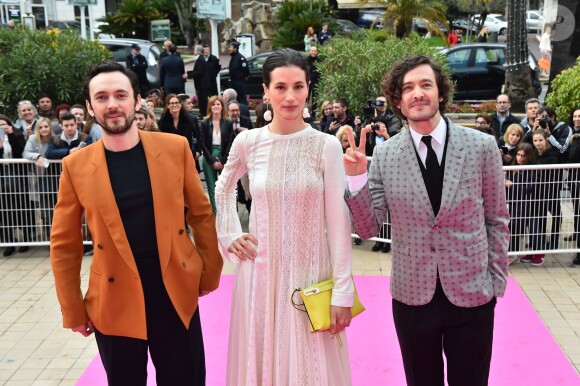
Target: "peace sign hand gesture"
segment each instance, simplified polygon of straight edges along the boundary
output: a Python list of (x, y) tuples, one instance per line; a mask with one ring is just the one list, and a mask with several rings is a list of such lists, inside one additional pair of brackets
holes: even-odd
[(355, 176), (360, 175), (366, 172), (368, 163), (365, 153), (366, 137), (367, 132), (366, 127), (361, 131), (359, 145), (357, 148), (355, 142), (352, 128), (350, 126), (345, 129), (350, 146), (343, 157), (344, 164), (346, 175), (351, 176)]

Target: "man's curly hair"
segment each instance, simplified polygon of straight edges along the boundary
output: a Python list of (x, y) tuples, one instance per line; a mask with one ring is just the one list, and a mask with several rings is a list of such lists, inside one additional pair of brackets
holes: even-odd
[(439, 110), (442, 115), (447, 105), (451, 89), (451, 85), (449, 80), (440, 66), (429, 57), (425, 55), (415, 55), (399, 61), (393, 66), (390, 72), (386, 74), (381, 83), (381, 92), (387, 97), (392, 108), (395, 113), (399, 118), (406, 119), (401, 110), (397, 107), (400, 103), (402, 99), (402, 88), (404, 76), (411, 70), (421, 65), (430, 65), (434, 72), (439, 95), (442, 100), (439, 104)]

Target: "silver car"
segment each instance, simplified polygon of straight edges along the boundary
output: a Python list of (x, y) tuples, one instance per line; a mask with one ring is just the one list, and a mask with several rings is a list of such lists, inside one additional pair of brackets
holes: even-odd
[(160, 72), (159, 65), (161, 50), (155, 43), (146, 40), (136, 39), (119, 38), (117, 39), (100, 39), (100, 43), (108, 49), (113, 54), (113, 59), (124, 66), (126, 66), (126, 57), (131, 54), (131, 45), (137, 43), (141, 48), (141, 53), (146, 59), (148, 64), (147, 73), (147, 78), (152, 89), (158, 89), (160, 86)]

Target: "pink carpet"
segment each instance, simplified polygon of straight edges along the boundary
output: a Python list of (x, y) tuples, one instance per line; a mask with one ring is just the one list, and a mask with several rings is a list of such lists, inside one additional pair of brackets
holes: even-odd
[[(506, 296), (498, 301), (496, 309), (496, 321), (494, 347), (489, 384), (495, 386), (580, 386), (580, 378), (549, 332), (515, 280), (510, 278)], [(354, 320), (348, 332), (353, 385), (373, 385), (404, 386), (405, 380), (398, 344), (392, 321), (391, 300), (388, 289), (389, 277), (369, 276), (357, 276), (355, 280), (360, 297), (367, 310)], [(223, 275), (219, 290), (201, 300), (200, 307), (205, 345), (208, 386), (221, 386), (225, 384), (225, 375), (231, 294), (233, 275)], [(106, 377), (98, 354), (78, 381), (77, 385), (106, 385)], [(148, 385), (155, 385), (154, 369), (150, 362)]]

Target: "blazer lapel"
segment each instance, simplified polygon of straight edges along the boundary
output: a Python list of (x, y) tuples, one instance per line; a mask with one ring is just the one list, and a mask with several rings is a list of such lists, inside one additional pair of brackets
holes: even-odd
[[(155, 223), (160, 263), (162, 273), (164, 273), (169, 263), (171, 243), (171, 221), (172, 209), (170, 205), (172, 195), (171, 190), (175, 182), (170, 177), (174, 175), (169, 171), (175, 170), (176, 166), (170, 159), (166, 160), (154, 138), (146, 133), (139, 131), (140, 136), (146, 156), (149, 173), (154, 205)], [(176, 221), (184, 221), (184, 217), (173, 220)]]
[(93, 192), (97, 203), (97, 207), (115, 245), (121, 256), (127, 265), (138, 276), (138, 272), (132, 251), (129, 244), (115, 199), (111, 184), (106, 161), (103, 141), (99, 141), (91, 146), (94, 146), (93, 156), (91, 161), (94, 166), (92, 174)]
[(406, 179), (408, 186), (407, 192), (401, 192), (405, 194), (408, 192), (413, 192), (416, 196), (418, 201), (433, 218), (435, 217), (433, 210), (427, 191), (419, 165), (414, 144), (409, 130), (403, 130), (398, 134), (404, 136), (401, 139), (401, 146), (399, 149), (400, 156), (398, 157), (399, 163), (398, 167), (399, 172), (407, 175)]
[(455, 129), (455, 124), (446, 119), (448, 128), (447, 135), (449, 136), (446, 156), (441, 204), (438, 216), (443, 216), (450, 210), (458, 188), (460, 178), (462, 174), (462, 167), (464, 164), (464, 155), (463, 150), (464, 142), (460, 135), (460, 131)]

